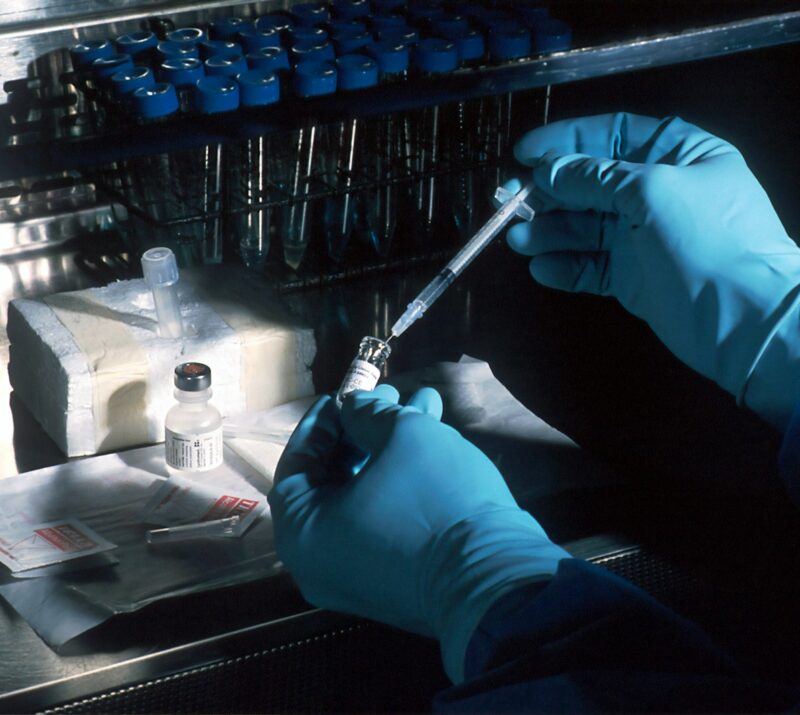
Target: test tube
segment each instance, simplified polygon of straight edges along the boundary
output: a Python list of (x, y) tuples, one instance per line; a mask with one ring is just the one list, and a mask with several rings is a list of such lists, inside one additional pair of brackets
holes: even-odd
[[(318, 126), (308, 123), (298, 130), (290, 147), (292, 154), (289, 158), (289, 183), (287, 188), (292, 202), (285, 208), (285, 217), (282, 222), (284, 262), (297, 271), (305, 255), (309, 242), (310, 208), (308, 197), (319, 161), (317, 152), (321, 130)], [(301, 97), (319, 96), (334, 93), (337, 85), (337, 70), (331, 62), (306, 61), (296, 66), (294, 76), (294, 89), (296, 94)]]
[[(232, 168), (232, 199), (237, 210), (232, 215), (232, 231), (245, 267), (259, 273), (263, 272), (270, 246), (270, 234), (273, 210), (269, 208), (252, 208), (252, 204), (262, 204), (268, 199), (270, 146), (270, 137), (262, 134), (241, 144), (237, 147), (239, 155)], [(237, 78), (240, 88), (241, 107), (267, 106), (276, 102), (280, 99), (280, 87), (278, 78), (275, 73), (261, 69), (254, 69), (240, 74)]]
[[(418, 182), (415, 194), (415, 204), (421, 220), (421, 237), (426, 241), (430, 240), (438, 223), (437, 203), (441, 198), (439, 194), (444, 185), (441, 177), (432, 174), (438, 167), (440, 159), (440, 106), (434, 105), (422, 110), (417, 135), (417, 169), (420, 174), (431, 174)], [(429, 38), (421, 41), (415, 48), (412, 56), (414, 65), (422, 75), (432, 75), (446, 73), (456, 69), (458, 65), (458, 52), (455, 43), (441, 38)]]
[(141, 263), (145, 280), (153, 295), (158, 324), (158, 333), (160, 337), (169, 338), (179, 338), (183, 336), (183, 326), (177, 287), (179, 276), (177, 265), (174, 254), (168, 247), (156, 247), (145, 251), (141, 258)]
[[(326, 233), (328, 254), (336, 263), (341, 262), (350, 241), (355, 220), (354, 201), (352, 190), (355, 168), (360, 163), (357, 159), (361, 128), (361, 123), (356, 117), (340, 123), (336, 129), (339, 141), (332, 142), (333, 147), (338, 147), (337, 153), (336, 172), (338, 194), (327, 200), (325, 228)], [(351, 91), (376, 85), (378, 80), (378, 66), (374, 59), (357, 53), (339, 57), (336, 62), (338, 73), (338, 86), (340, 90)]]
[[(377, 119), (373, 124), (374, 135), (371, 144), (374, 148), (371, 155), (374, 163), (375, 186), (367, 188), (363, 194), (364, 208), (362, 213), (365, 218), (364, 224), (368, 240), (378, 255), (386, 257), (396, 234), (400, 184), (395, 179), (395, 172), (404, 170), (407, 175), (411, 170), (410, 130), (408, 116), (389, 112), (385, 117)], [(366, 49), (378, 64), (380, 83), (385, 84), (404, 80), (407, 76), (409, 65), (409, 48), (401, 42), (383, 41), (370, 46)]]
[[(221, 263), (223, 256), (222, 247), (222, 216), (223, 184), (225, 173), (225, 152), (222, 144), (211, 144), (203, 148), (201, 157), (202, 161), (201, 174), (203, 181), (201, 200), (201, 208), (205, 221), (205, 231), (202, 254), (204, 263), (211, 264)], [(239, 107), (240, 99), (239, 85), (232, 77), (218, 76), (205, 76), (196, 82), (195, 101), (197, 110), (204, 114), (217, 114), (235, 110)]]

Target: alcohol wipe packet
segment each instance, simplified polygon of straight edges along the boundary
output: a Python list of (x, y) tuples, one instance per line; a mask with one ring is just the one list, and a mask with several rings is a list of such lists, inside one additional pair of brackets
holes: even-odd
[(64, 519), (31, 525), (20, 525), (0, 530), (0, 561), (14, 573), (25, 571), (81, 558), (113, 549), (117, 546), (104, 538), (78, 519)]

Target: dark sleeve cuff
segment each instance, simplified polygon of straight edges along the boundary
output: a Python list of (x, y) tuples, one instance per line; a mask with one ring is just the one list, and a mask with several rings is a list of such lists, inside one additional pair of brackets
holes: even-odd
[(779, 475), (790, 497), (796, 506), (800, 506), (800, 403), (796, 403), (784, 435), (778, 458)]
[(528, 585), (502, 596), (483, 618), (467, 649), (464, 682), (437, 695), (433, 706), (440, 712), (507, 712), (686, 711), (782, 710), (797, 700), (797, 693), (760, 682), (742, 672), (696, 625), (679, 616), (631, 584), (598, 567), (573, 559), (563, 560), (551, 582)]

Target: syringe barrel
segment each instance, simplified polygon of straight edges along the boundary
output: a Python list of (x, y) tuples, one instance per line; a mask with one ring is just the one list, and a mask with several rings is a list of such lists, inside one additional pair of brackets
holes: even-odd
[(456, 278), (470, 264), (517, 213), (521, 203), (526, 200), (533, 187), (532, 183), (525, 186), (515, 195), (503, 204), (487, 222), (464, 246), (451, 260), (447, 265), (445, 270), (450, 270)]

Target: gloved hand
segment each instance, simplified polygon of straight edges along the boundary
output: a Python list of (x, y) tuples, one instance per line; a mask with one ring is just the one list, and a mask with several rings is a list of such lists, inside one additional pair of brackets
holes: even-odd
[(782, 431), (800, 394), (800, 250), (787, 235), (768, 198), (734, 146), (678, 118), (660, 120), (628, 114), (614, 114), (558, 122), (530, 131), (514, 147), (516, 159), (532, 168), (536, 189), (532, 207), (541, 212), (532, 223), (515, 225), (507, 235), (513, 249), (532, 257), (529, 269), (536, 280), (551, 288), (614, 296), (626, 309), (646, 322), (673, 353), (691, 367), (717, 383)]
[[(437, 392), (428, 387), (414, 394), (404, 407), (398, 404), (398, 391), (382, 384), (373, 392), (356, 391), (345, 398), (340, 414), (333, 398), (323, 397), (311, 407), (291, 437), (276, 469), (274, 486), (269, 495), (278, 552), (306, 599), (317, 606), (366, 617), (440, 639), (445, 669), (455, 682), (462, 680), (465, 649), (482, 616), (499, 596), (521, 584), (550, 577), (567, 553), (552, 543), (534, 518), (519, 508), (498, 471), (485, 455), (453, 429), (439, 422), (443, 406)], [(348, 457), (347, 442), (355, 446)], [(364, 452), (370, 456), (361, 469)]]

